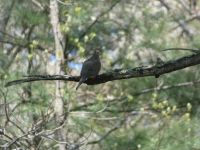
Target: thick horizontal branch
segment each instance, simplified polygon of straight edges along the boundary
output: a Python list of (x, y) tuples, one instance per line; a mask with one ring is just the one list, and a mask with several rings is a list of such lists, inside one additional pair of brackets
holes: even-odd
[[(164, 74), (179, 70), (184, 68), (200, 64), (200, 53), (196, 53), (188, 56), (182, 57), (178, 59), (161, 63), (162, 64), (157, 64), (153, 66), (145, 67), (144, 66), (131, 69), (123, 69), (115, 70), (105, 73), (99, 75), (95, 78), (88, 79), (85, 83), (89, 85), (92, 85), (104, 83), (109, 81), (125, 79), (140, 77), (153, 76), (157, 78), (161, 75)], [(31, 76), (26, 76), (24, 79), (16, 80), (8, 82), (5, 86), (7, 87), (12, 85), (19, 84), (26, 82), (38, 81), (43, 80), (58, 80), (71, 81), (78, 82), (80, 78), (80, 76), (60, 75), (29, 75)]]

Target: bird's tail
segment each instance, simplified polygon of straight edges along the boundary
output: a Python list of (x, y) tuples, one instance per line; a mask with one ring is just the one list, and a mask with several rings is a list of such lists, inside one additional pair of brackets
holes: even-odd
[(83, 78), (82, 77), (76, 87), (76, 90), (78, 90), (79, 86), (85, 81), (87, 80)]

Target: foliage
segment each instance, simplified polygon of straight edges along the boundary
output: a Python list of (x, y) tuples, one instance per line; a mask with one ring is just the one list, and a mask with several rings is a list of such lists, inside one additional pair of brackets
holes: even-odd
[[(70, 145), (79, 145), (81, 149), (88, 149), (119, 150), (123, 149), (132, 150), (152, 150), (156, 149), (163, 150), (177, 150), (200, 149), (200, 142), (199, 137), (200, 129), (199, 125), (200, 95), (198, 91), (199, 83), (199, 66), (194, 66), (179, 71), (161, 76), (157, 79), (148, 77), (135, 79), (121, 80), (93, 86), (82, 85), (79, 90), (75, 92), (75, 83), (65, 82), (60, 90), (63, 96), (66, 119), (64, 125), (60, 124), (66, 132), (66, 142)], [(64, 74), (79, 75), (81, 62), (97, 48), (101, 49), (102, 72), (123, 68), (132, 68), (140, 66), (150, 66), (157, 63), (157, 57), (164, 61), (172, 60), (191, 53), (187, 51), (173, 51), (161, 52), (162, 49), (173, 47), (199, 48), (199, 20), (196, 16), (199, 4), (193, 9), (189, 7), (189, 1), (185, 2), (169, 0), (166, 4), (170, 9), (166, 8), (161, 0), (157, 1), (107, 0), (96, 1), (92, 0), (79, 1), (66, 0), (59, 3), (60, 27), (66, 43), (64, 50), (65, 60), (63, 70)], [(54, 37), (49, 19), (49, 3), (45, 0), (32, 1), (18, 0), (10, 11), (10, 17), (5, 31), (0, 31), (0, 103), (0, 129), (6, 129), (5, 135), (0, 131), (0, 146), (2, 147), (9, 143), (11, 148), (21, 147), (27, 149), (58, 149), (58, 141), (55, 133), (59, 127), (56, 123), (53, 106), (55, 97), (55, 83), (50, 81), (33, 82), (7, 88), (3, 87), (7, 81), (14, 80), (30, 74), (55, 74), (55, 62)], [(179, 83), (194, 82), (185, 86), (175, 86)], [(169, 89), (161, 89), (168, 85)]]

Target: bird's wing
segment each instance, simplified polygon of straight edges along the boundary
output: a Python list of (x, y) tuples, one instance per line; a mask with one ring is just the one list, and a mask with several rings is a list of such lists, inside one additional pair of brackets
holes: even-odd
[(94, 61), (88, 60), (84, 62), (83, 65), (81, 72), (81, 76), (85, 78), (87, 78), (95, 76), (99, 73), (100, 67), (99, 66), (99, 62), (95, 60), (96, 61), (92, 60)]

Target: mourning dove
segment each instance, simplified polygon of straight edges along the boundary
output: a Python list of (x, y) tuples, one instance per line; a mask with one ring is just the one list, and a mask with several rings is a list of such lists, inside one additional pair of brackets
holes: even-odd
[(94, 52), (94, 53), (89, 59), (85, 60), (82, 67), (80, 77), (81, 75), (81, 77), (77, 86), (76, 89), (77, 90), (81, 84), (87, 80), (89, 78), (96, 77), (98, 74), (101, 68), (101, 64), (99, 56), (99, 52)]

